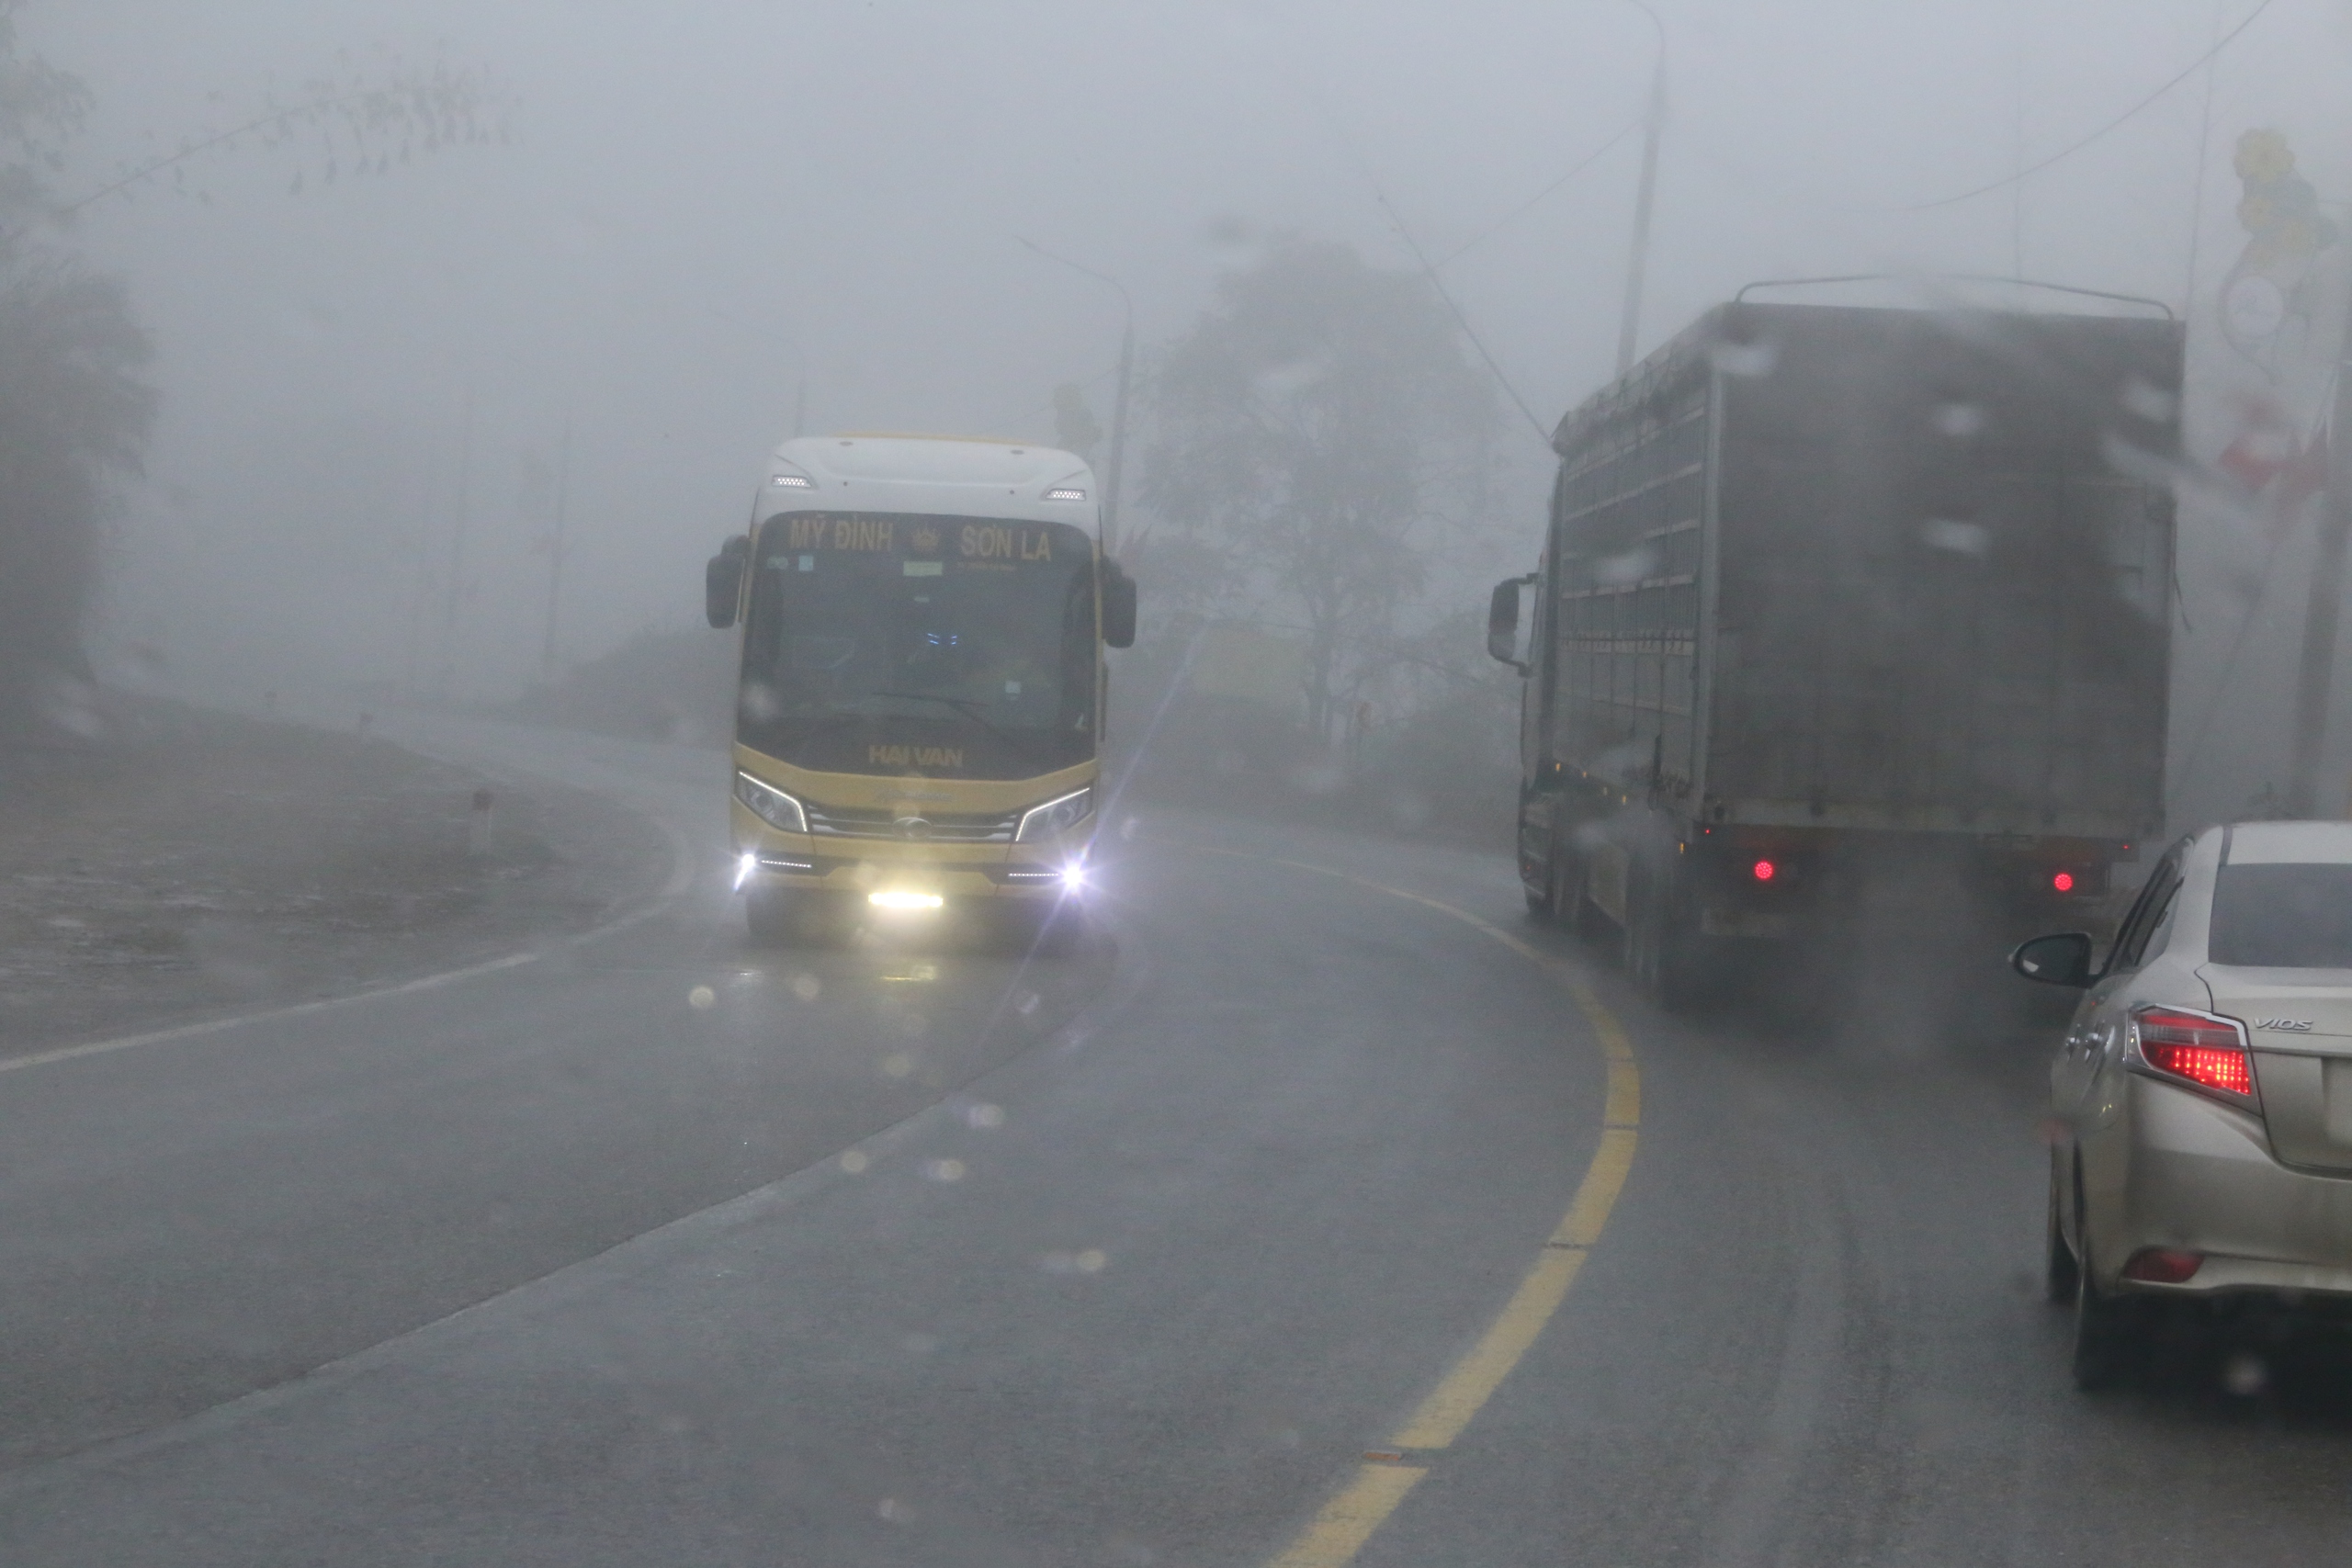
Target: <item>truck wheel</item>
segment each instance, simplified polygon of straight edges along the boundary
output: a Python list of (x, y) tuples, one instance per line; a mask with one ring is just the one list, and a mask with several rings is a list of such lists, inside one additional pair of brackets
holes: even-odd
[(1546, 867), (1544, 887), (1540, 891), (1522, 884), (1527, 910), (1533, 923), (1549, 925), (1555, 922), (1558, 905), (1558, 889), (1557, 868), (1555, 864)]
[(1612, 928), (1614, 923), (1590, 896), (1588, 867), (1580, 861), (1577, 863), (1573, 890), (1567, 895), (1566, 923), (1570, 933), (1579, 940), (1590, 943), (1599, 943)]
[(1629, 869), (1625, 917), (1621, 935), (1622, 966), (1644, 995), (1653, 995), (1657, 970), (1657, 934), (1654, 927), (1653, 898), (1646, 872), (1637, 866)]
[(1628, 919), (1625, 930), (1626, 968), (1641, 990), (1664, 1010), (1679, 1012), (1698, 998), (1702, 976), (1699, 972), (1696, 933), (1688, 929), (1671, 889), (1647, 872), (1636, 869), (1629, 894)]

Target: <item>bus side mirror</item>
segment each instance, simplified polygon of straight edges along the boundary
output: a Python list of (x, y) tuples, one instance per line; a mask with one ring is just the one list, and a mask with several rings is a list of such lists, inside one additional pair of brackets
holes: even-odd
[(722, 629), (732, 626), (737, 619), (750, 542), (747, 536), (737, 536), (727, 540), (706, 566), (707, 617), (711, 627)]
[(1503, 581), (1496, 585), (1491, 595), (1488, 614), (1487, 648), (1490, 657), (1511, 667), (1523, 677), (1531, 673), (1531, 666), (1517, 657), (1521, 590), (1536, 580), (1532, 574)]
[(1102, 639), (1107, 647), (1125, 649), (1133, 645), (1136, 633), (1137, 591), (1136, 582), (1115, 560), (1105, 558), (1102, 562), (1101, 619)]

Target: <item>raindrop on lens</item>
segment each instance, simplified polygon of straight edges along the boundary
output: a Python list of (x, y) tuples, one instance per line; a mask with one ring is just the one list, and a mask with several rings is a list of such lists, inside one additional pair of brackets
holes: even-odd
[(691, 1006), (698, 1010), (708, 1009), (715, 1004), (715, 993), (712, 988), (707, 986), (696, 986), (690, 990), (688, 999)]
[(814, 975), (802, 974), (794, 976), (789, 983), (792, 992), (802, 1001), (814, 1001), (821, 992), (821, 983)]
[(881, 1059), (880, 1067), (883, 1073), (894, 1078), (904, 1078), (910, 1075), (914, 1067), (913, 1058), (906, 1053), (893, 1053)]
[(839, 1160), (840, 1167), (844, 1172), (854, 1175), (862, 1173), (867, 1169), (870, 1162), (867, 1156), (861, 1151), (853, 1149), (842, 1154)]
[(944, 1183), (952, 1183), (961, 1180), (967, 1172), (964, 1162), (952, 1158), (939, 1158), (925, 1162), (922, 1172), (927, 1179)]
[(1939, 405), (1931, 413), (1931, 423), (1939, 434), (1952, 439), (1965, 439), (1977, 435), (1984, 427), (1985, 418), (1982, 409), (1973, 404), (1959, 401), (1950, 401)]

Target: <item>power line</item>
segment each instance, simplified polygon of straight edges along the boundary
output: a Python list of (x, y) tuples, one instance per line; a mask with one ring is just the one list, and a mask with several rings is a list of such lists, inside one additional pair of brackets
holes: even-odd
[(1534, 414), (1507, 378), (1442, 282), (1430, 262), (1375, 182), (1372, 182), (1374, 197), (1422, 267), (1427, 277), (1498, 383), (1526, 419), (1539, 440), (1548, 445), (1552, 434)]
[(2065, 147), (2000, 179), (1944, 198), (1913, 205), (1907, 210), (1923, 211), (1957, 204), (2010, 186), (2048, 168), (2096, 142), (2140, 114), (2216, 57), (2270, 8), (2273, 0), (2260, 0), (2252, 12), (2233, 28), (2177, 73), (2114, 118)]
[(1472, 239), (1437, 261), (1435, 266), (1443, 267), (1483, 243), (1539, 205), (1553, 193), (1597, 163), (1608, 152), (1643, 126), (1644, 120), (1637, 118), (1623, 128), (1593, 152), (1526, 201)]

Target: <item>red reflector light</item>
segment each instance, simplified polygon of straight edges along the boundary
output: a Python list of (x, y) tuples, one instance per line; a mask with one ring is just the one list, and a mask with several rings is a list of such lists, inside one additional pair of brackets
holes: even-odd
[(2124, 1278), (2147, 1282), (2175, 1284), (2186, 1282), (2200, 1269), (2203, 1259), (2202, 1255), (2192, 1251), (2165, 1248), (2144, 1248), (2133, 1255), (2121, 1271)]
[(2064, 893), (2072, 891), (2075, 884), (2075, 879), (2070, 872), (2061, 870), (2053, 875), (2052, 884), (2056, 892)]
[(1752, 874), (1758, 881), (1770, 881), (1776, 874), (1776, 866), (1769, 860), (1759, 860), (1752, 866)]
[(2238, 1025), (2230, 1021), (2169, 1009), (2147, 1008), (2133, 1014), (2141, 1056), (2153, 1069), (2226, 1094), (2251, 1099), (2254, 1093), (2250, 1056)]

